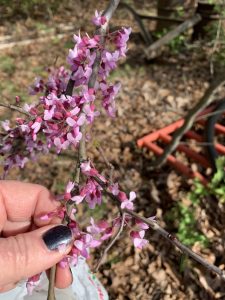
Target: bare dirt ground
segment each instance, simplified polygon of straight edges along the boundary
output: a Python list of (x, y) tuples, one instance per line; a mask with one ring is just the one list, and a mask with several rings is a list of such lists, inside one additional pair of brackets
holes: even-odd
[[(106, 172), (104, 161), (95, 147), (96, 144), (100, 144), (107, 158), (115, 167), (114, 175), (124, 189), (128, 191), (133, 190), (137, 192), (136, 210), (147, 217), (156, 215), (158, 222), (170, 232), (176, 234), (179, 220), (169, 220), (166, 216), (178, 201), (188, 205), (187, 194), (191, 183), (166, 165), (158, 171), (150, 171), (148, 167), (152, 156), (145, 150), (137, 149), (137, 139), (150, 132), (169, 124), (183, 115), (198, 101), (205, 91), (211, 78), (206, 50), (197, 48), (183, 49), (176, 53), (168, 53), (153, 62), (147, 62), (142, 56), (142, 39), (131, 37), (127, 58), (114, 73), (111, 79), (122, 83), (122, 88), (117, 100), (117, 117), (111, 120), (102, 113), (90, 130), (91, 138), (88, 154), (102, 173)], [(188, 259), (182, 265), (182, 256), (177, 250), (150, 229), (148, 233), (149, 243), (142, 251), (135, 250), (126, 231), (110, 252), (106, 262), (97, 274), (108, 291), (111, 299), (116, 300), (129, 299), (133, 300), (162, 299), (225, 299), (225, 287), (221, 280)], [(72, 34), (68, 33), (62, 38), (54, 38), (40, 42), (35, 42), (25, 46), (17, 46), (0, 51), (0, 87), (1, 101), (14, 103), (14, 95), (20, 95), (23, 101), (31, 101), (27, 93), (27, 89), (37, 75), (45, 76), (47, 67), (64, 64), (69, 47), (72, 47)], [(197, 227), (209, 238), (208, 247), (201, 247), (197, 241), (191, 248), (223, 269), (225, 260), (224, 249), (224, 206), (207, 199), (196, 210)], [(45, 185), (55, 193), (61, 192), (73, 171), (74, 161), (68, 154), (59, 159), (53, 155), (41, 157), (36, 163), (28, 163), (24, 171), (12, 170), (8, 178), (27, 181)], [(80, 2), (77, 6), (74, 14), (57, 15), (50, 21), (21, 20), (11, 25), (5, 23), (0, 27), (3, 36), (12, 34), (18, 41), (25, 38), (39, 37), (38, 31), (40, 27), (46, 30), (58, 24), (74, 24), (74, 33), (80, 29), (89, 32), (93, 30), (88, 24), (93, 8), (89, 1), (85, 5)], [(118, 212), (109, 199), (105, 199), (104, 208), (94, 210), (93, 214), (97, 219), (106, 216), (110, 218)], [(132, 17), (127, 16), (125, 20), (122, 13), (118, 14), (114, 20), (114, 24), (133, 25)], [(0, 113), (1, 120), (15, 117), (15, 114), (1, 108)], [(95, 253), (89, 264), (94, 266), (100, 253)], [(28, 35), (32, 27), (35, 33), (32, 37)], [(104, 6), (103, 0), (100, 5)]]

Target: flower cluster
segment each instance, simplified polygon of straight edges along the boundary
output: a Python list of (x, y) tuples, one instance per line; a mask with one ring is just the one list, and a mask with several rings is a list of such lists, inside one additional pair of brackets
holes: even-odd
[[(104, 46), (101, 42), (100, 35), (96, 34), (91, 38), (87, 34), (83, 37), (79, 35), (74, 35), (75, 47), (69, 51), (67, 59), (72, 72), (71, 77), (66, 69), (62, 66), (57, 70), (49, 70), (49, 76), (46, 82), (40, 78), (36, 78), (34, 85), (29, 90), (31, 95), (42, 93), (37, 104), (28, 105), (24, 104), (24, 110), (31, 116), (28, 118), (17, 118), (15, 127), (11, 127), (8, 121), (3, 122), (2, 126), (5, 131), (5, 135), (3, 139), (0, 154), (5, 156), (4, 163), (5, 173), (13, 166), (23, 167), (26, 162), (30, 159), (35, 159), (38, 152), (46, 152), (53, 147), (56, 147), (57, 153), (70, 147), (77, 147), (82, 137), (80, 128), (84, 123), (91, 124), (100, 113), (96, 108), (96, 99), (99, 99), (103, 107), (111, 117), (115, 117), (115, 98), (120, 88), (120, 84), (111, 84), (106, 81), (109, 74), (116, 66), (118, 60), (125, 55), (127, 47), (126, 45), (131, 29), (122, 28), (122, 29), (106, 35)], [(93, 70), (93, 66), (96, 58), (96, 53), (100, 53), (100, 64), (96, 82), (94, 87), (89, 87), (89, 81)], [(103, 26), (106, 20), (96, 12), (94, 23), (99, 26)], [(70, 78), (74, 85), (74, 92), (70, 95), (66, 95), (66, 88)]]
[[(46, 81), (37, 77), (29, 91), (30, 95), (40, 94), (37, 103), (29, 105), (25, 104), (23, 108), (27, 116), (23, 118), (17, 118), (15, 126), (11, 126), (9, 121), (2, 122), (4, 133), (1, 140), (0, 154), (4, 156), (4, 165), (5, 175), (14, 165), (23, 168), (25, 163), (30, 159), (36, 159), (37, 154), (41, 152), (47, 153), (52, 147), (58, 153), (69, 148), (76, 149), (82, 139), (88, 138), (82, 135), (82, 126), (91, 124), (100, 113), (97, 108), (100, 103), (110, 117), (115, 117), (116, 111), (115, 99), (120, 89), (120, 83), (113, 84), (108, 81), (109, 73), (116, 68), (118, 60), (125, 56), (127, 49), (127, 43), (131, 29), (123, 28), (111, 33), (107, 32), (104, 36), (104, 44), (101, 34), (97, 33), (90, 37), (87, 33), (82, 38), (80, 34), (74, 35), (75, 47), (70, 49), (67, 61), (70, 67), (70, 73), (63, 66), (56, 70), (49, 70), (49, 76)], [(90, 224), (84, 232), (79, 226), (76, 213), (79, 205), (85, 201), (90, 209), (102, 204), (103, 186), (97, 182), (100, 180), (112, 195), (119, 201), (121, 209), (134, 210), (133, 202), (137, 195), (132, 190), (128, 196), (120, 189), (118, 183), (110, 184), (95, 168), (89, 160), (82, 162), (80, 168), (83, 175), (86, 179), (83, 185), (79, 185), (73, 181), (69, 181), (63, 195), (59, 195), (58, 199), (62, 204), (56, 211), (40, 216), (43, 221), (58, 215), (62, 220), (66, 217), (70, 220), (68, 224), (72, 231), (75, 239), (71, 253), (61, 261), (60, 265), (64, 267), (69, 263), (76, 265), (80, 256), (88, 259), (90, 248), (94, 248), (99, 246), (113, 235), (115, 229), (122, 225), (132, 229), (130, 235), (135, 247), (141, 248), (146, 245), (147, 241), (144, 237), (148, 226), (127, 215), (124, 220), (119, 216), (109, 222), (104, 220), (96, 221), (91, 217)], [(105, 26), (107, 22), (106, 17), (96, 11), (95, 16), (92, 21), (97, 27)], [(27, 287), (30, 294), (40, 275), (28, 279)], [(90, 84), (93, 73), (97, 71), (95, 83)], [(18, 96), (15, 100), (18, 104), (20, 100)], [(67, 89), (72, 83), (72, 88)], [(96, 70), (95, 64), (98, 58)]]

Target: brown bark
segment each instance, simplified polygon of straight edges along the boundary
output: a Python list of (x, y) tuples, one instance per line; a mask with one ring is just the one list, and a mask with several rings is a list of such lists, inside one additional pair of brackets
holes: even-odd
[[(181, 18), (184, 20), (189, 18), (193, 16), (195, 13), (197, 5), (198, 0), (158, 0), (157, 8), (158, 12), (158, 16), (162, 16), (168, 18)], [(159, 20), (157, 23), (157, 31), (161, 31), (164, 29), (162, 28), (167, 28), (174, 24), (170, 23), (165, 20)]]
[(191, 28), (201, 20), (201, 16), (199, 15), (195, 15), (195, 16), (187, 20), (169, 32), (161, 38), (151, 45), (145, 50), (146, 57), (149, 59), (152, 59), (158, 56), (158, 50), (163, 46), (167, 44), (173, 39), (188, 29)]

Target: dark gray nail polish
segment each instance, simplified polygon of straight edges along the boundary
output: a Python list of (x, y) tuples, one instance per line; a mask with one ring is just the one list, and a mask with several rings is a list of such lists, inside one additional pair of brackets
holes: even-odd
[(61, 244), (68, 245), (72, 240), (73, 236), (72, 232), (70, 228), (64, 225), (59, 225), (57, 226), (52, 228), (43, 234), (43, 237), (42, 237), (46, 245), (49, 250), (56, 250)]

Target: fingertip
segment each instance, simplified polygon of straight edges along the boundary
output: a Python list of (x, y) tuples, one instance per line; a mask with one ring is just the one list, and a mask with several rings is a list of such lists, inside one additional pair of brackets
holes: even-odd
[(73, 277), (72, 272), (69, 266), (62, 268), (58, 263), (57, 265), (56, 271), (55, 286), (56, 288), (63, 289), (69, 287), (73, 282)]

